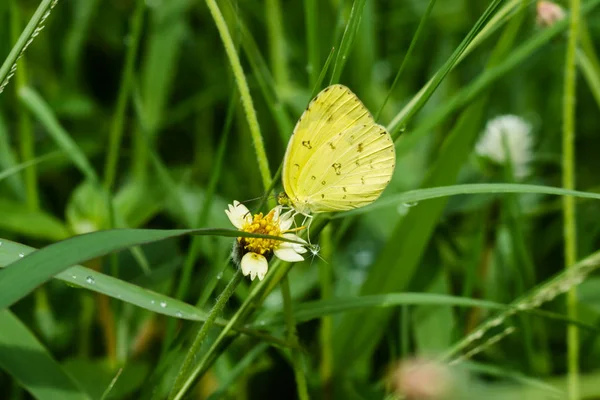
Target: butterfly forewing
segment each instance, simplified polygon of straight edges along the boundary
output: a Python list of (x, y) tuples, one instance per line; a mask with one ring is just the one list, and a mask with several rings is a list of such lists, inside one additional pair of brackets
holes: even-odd
[(325, 89), (315, 97), (298, 122), (289, 143), (284, 162), (283, 177), (284, 189), (294, 205), (315, 212), (342, 211), (367, 205), (376, 199), (386, 187), (392, 175), (395, 164), (395, 153), (392, 139), (388, 132), (381, 126), (375, 123), (369, 112), (355, 95), (343, 85), (334, 85)]

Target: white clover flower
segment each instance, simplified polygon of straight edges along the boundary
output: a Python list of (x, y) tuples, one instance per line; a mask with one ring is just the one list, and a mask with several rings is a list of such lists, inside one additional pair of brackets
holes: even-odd
[(550, 1), (540, 0), (542, 1), (538, 1), (536, 8), (536, 22), (538, 26), (543, 27), (549, 27), (555, 24), (555, 23), (564, 19), (566, 15), (564, 9), (558, 5)]
[[(239, 263), (245, 277), (249, 275), (252, 281), (257, 277), (262, 281), (268, 270), (268, 260), (273, 255), (284, 261), (293, 262), (304, 261), (302, 254), (306, 252), (305, 245), (272, 239), (237, 237), (236, 244), (240, 250), (241, 259)], [(305, 243), (305, 241), (293, 233), (289, 233), (294, 220), (291, 211), (281, 214), (282, 206), (275, 207), (265, 216), (261, 213), (252, 215), (248, 209), (238, 201), (234, 201), (225, 212), (233, 225), (241, 231), (282, 237)]]
[(510, 161), (516, 178), (521, 179), (526, 177), (529, 173), (529, 165), (532, 155), (533, 138), (531, 132), (533, 127), (529, 123), (519, 116), (513, 115), (503, 115), (490, 120), (487, 124), (481, 138), (476, 145), (475, 150), (478, 155), (482, 157), (487, 158), (498, 164), (506, 164), (510, 156)]

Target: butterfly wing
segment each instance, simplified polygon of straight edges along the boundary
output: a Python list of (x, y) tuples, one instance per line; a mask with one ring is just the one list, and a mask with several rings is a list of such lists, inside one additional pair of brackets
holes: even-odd
[(343, 85), (333, 85), (320, 92), (311, 102), (299, 120), (289, 143), (284, 160), (282, 179), (285, 191), (295, 208), (301, 212), (319, 212), (342, 211), (367, 205), (377, 199), (390, 181), (395, 165), (395, 152), (391, 135), (380, 125), (376, 124), (369, 112), (355, 94)]

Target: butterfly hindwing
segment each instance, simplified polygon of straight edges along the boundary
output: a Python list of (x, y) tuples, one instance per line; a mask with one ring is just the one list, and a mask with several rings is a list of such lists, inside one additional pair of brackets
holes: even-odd
[(312, 212), (342, 211), (367, 205), (376, 199), (389, 183), (395, 164), (395, 153), (392, 138), (383, 126), (376, 124), (369, 112), (358, 98), (347, 87), (340, 85), (333, 85), (320, 92), (311, 102), (297, 123), (286, 152), (283, 169), (283, 188), (295, 207)]

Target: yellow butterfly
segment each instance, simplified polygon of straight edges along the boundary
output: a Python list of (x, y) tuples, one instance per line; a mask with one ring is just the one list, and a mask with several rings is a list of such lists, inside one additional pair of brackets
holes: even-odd
[(373, 202), (378, 198), (389, 183), (395, 167), (395, 148), (391, 136), (384, 127), (376, 123), (372, 116), (356, 95), (343, 85), (336, 84), (323, 89), (310, 103), (298, 121), (289, 142), (284, 158), (282, 180), (285, 192), (279, 196), (280, 204), (290, 206), (298, 213), (309, 217), (313, 213), (343, 211), (365, 206)]

